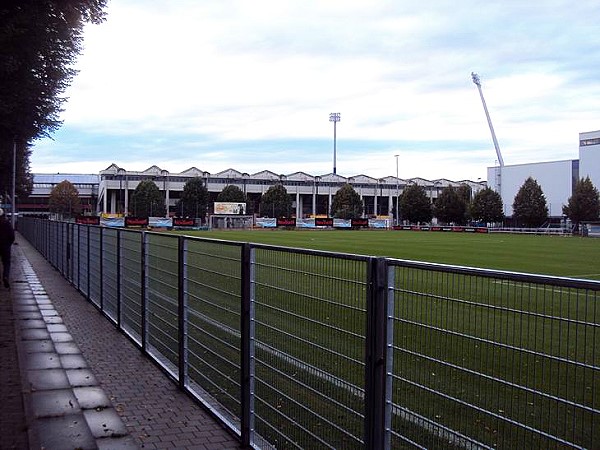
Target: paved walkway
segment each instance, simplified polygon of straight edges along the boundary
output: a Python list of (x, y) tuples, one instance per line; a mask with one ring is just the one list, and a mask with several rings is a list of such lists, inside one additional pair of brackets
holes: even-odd
[(0, 449), (34, 449), (95, 448), (116, 450), (133, 448), (154, 449), (240, 449), (239, 442), (201, 407), (181, 391), (92, 305), (88, 302), (26, 241), (18, 235), (13, 251), (13, 265), (10, 291), (0, 287), (0, 396), (3, 411), (0, 415)]

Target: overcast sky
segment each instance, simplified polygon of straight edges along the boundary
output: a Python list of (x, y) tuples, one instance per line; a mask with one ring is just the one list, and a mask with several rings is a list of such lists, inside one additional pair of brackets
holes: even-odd
[(333, 171), (333, 127), (328, 113), (339, 112), (342, 120), (337, 124), (337, 173), (344, 176), (363, 174), (378, 177), (396, 174), (396, 158), (400, 178), (486, 179), (486, 167), (494, 165), (497, 158), (480, 98), (470, 72), (477, 72), (506, 165), (578, 158), (578, 132), (600, 130), (600, 2), (595, 0), (483, 1), (459, 0), (430, 0), (425, 2), (362, 0), (109, 0), (107, 22), (85, 28), (85, 49), (76, 66), (80, 72), (68, 90), (62, 128), (49, 139), (36, 141), (30, 166), (34, 173), (96, 173), (114, 163), (128, 170), (143, 170), (154, 164), (175, 173), (194, 166), (211, 174), (230, 168), (251, 174), (265, 169), (284, 174), (302, 171), (319, 176)]

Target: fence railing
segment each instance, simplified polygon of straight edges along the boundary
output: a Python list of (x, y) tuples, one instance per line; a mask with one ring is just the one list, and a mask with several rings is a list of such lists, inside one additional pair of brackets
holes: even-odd
[(241, 437), (241, 444), (258, 448), (456, 448), (479, 449), (550, 448), (597, 448), (600, 438), (600, 282), (494, 271), (417, 262), (267, 246), (21, 218), (18, 230), (76, 287), (186, 391)]

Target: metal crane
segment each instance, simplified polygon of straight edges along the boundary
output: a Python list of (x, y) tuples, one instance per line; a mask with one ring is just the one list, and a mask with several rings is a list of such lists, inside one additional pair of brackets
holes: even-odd
[(493, 126), (491, 120), (481, 88), (481, 84), (479, 76), (473, 72), (471, 74), (473, 83), (477, 86), (483, 106), (486, 116), (491, 133), (497, 156), (500, 168), (504, 166), (504, 162), (501, 153), (496, 137)]

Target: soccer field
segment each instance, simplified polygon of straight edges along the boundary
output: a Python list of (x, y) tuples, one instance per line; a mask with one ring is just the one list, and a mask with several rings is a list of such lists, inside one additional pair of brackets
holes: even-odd
[[(456, 270), (391, 260), (383, 262), (361, 257), (302, 251), (286, 251), (286, 246), (538, 273), (600, 280), (600, 240), (569, 237), (399, 231), (234, 231), (182, 233), (207, 238), (183, 240), (170, 233), (148, 233), (32, 219), (22, 222), (22, 232), (83, 293), (135, 341), (145, 343), (149, 355), (175, 377), (179, 373), (189, 391), (217, 407), (232, 424), (247, 406), (257, 434), (279, 448), (364, 448), (369, 424), (381, 431), (383, 423), (373, 424), (369, 420), (381, 412), (385, 393), (386, 425), (393, 448), (406, 448), (408, 441), (423, 448), (595, 448), (600, 438), (598, 351), (600, 347), (598, 281), (549, 280), (541, 277)], [(236, 241), (272, 243), (245, 251)]]
[[(597, 404), (596, 350), (598, 346), (596, 292), (535, 282), (443, 272), (397, 265), (393, 271), (393, 362), (389, 368), (393, 379), (392, 402), (395, 408), (391, 424), (394, 432), (427, 446), (444, 448), (445, 433), (439, 431), (438, 422), (483, 444), (499, 448), (541, 448), (556, 442), (541, 433), (581, 444), (596, 441), (596, 416), (590, 405)], [(358, 393), (364, 388), (364, 367), (367, 270), (365, 261), (258, 248), (254, 259), (256, 399), (261, 418), (256, 429), (273, 439), (265, 422), (301, 440), (296, 422), (320, 437), (320, 429), (342, 428), (353, 436), (361, 436), (363, 399)], [(349, 253), (600, 280), (600, 240), (578, 237), (397, 231), (327, 231), (249, 230), (245, 231), (207, 231), (184, 234), (226, 241), (241, 241)], [(216, 242), (197, 242), (189, 244), (189, 257), (199, 257), (190, 264), (206, 266), (206, 286), (218, 280), (220, 263), (209, 250), (197, 255), (193, 249), (220, 245)], [(350, 444), (331, 431), (327, 437), (335, 446), (349, 448)], [(306, 405), (327, 419), (328, 427), (296, 405)], [(234, 285), (232, 278), (218, 288), (224, 293)], [(401, 448), (400, 439), (395, 437), (396, 448)], [(347, 414), (334, 405), (344, 405)], [(219, 367), (218, 360), (208, 366)], [(275, 412), (268, 406), (278, 404)]]
[(540, 236), (534, 235), (453, 233), (402, 231), (366, 231), (334, 230), (330, 231), (247, 230), (243, 231), (187, 231), (182, 233), (188, 235), (216, 239), (261, 243), (287, 247), (306, 248), (337, 252), (390, 257), (404, 259), (541, 274), (600, 280), (600, 239), (565, 236)]

